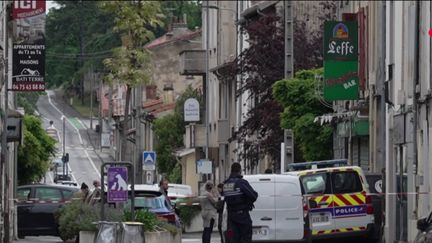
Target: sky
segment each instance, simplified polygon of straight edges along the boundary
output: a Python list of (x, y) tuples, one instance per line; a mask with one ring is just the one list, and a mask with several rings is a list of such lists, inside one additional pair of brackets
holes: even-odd
[(46, 1), (46, 7), (47, 11), (46, 11), (48, 14), (49, 10), (50, 9), (54, 7), (55, 8), (59, 6), (53, 1), (48, 1), (50, 0)]

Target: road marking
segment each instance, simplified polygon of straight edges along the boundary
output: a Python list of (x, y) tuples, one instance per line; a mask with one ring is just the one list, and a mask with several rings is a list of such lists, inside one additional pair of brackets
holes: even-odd
[(50, 172), (47, 173), (50, 181), (52, 184), (54, 182)]
[(78, 183), (78, 182), (75, 177), (71, 168), (69, 162), (67, 162), (68, 170), (71, 171), (71, 174), (74, 181)]
[[(67, 120), (71, 126), (75, 129), (80, 141), (80, 143), (84, 148), (84, 143), (78, 128), (57, 108), (52, 102), (50, 97), (52, 92), (51, 91), (47, 91), (48, 100), (51, 106), (52, 106), (64, 117), (62, 118), (66, 118), (66, 122)], [(86, 155), (92, 166), (95, 169), (96, 173), (99, 177), (100, 178), (101, 176), (99, 171), (95, 165), (93, 161), (90, 157), (87, 151), (88, 150), (84, 150)]]

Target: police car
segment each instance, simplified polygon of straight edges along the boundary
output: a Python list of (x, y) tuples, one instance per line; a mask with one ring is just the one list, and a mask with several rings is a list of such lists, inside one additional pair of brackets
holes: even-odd
[(361, 168), (354, 166), (343, 166), (319, 168), (315, 165), (326, 164), (326, 166), (337, 165), (339, 163), (316, 162), (299, 163), (297, 169), (306, 164), (314, 168), (278, 174), (247, 175), (243, 178), (248, 180), (252, 187), (258, 192), (259, 196), (251, 215), (253, 222), (253, 241), (297, 241), (313, 239), (359, 236), (371, 237), (374, 224), (374, 211), (366, 180)]

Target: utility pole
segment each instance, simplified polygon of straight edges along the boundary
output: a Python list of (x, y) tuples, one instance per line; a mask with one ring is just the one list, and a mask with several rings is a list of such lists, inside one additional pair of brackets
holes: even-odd
[(91, 66), (90, 71), (90, 127), (92, 131), (93, 129), (93, 89), (94, 75), (93, 66)]
[(210, 51), (209, 44), (209, 30), (210, 26), (209, 21), (210, 21), (209, 14), (209, 1), (207, 0), (206, 3), (207, 3), (206, 10), (206, 61), (205, 66), (206, 70), (205, 79), (205, 103), (206, 107), (205, 112), (206, 110), (205, 116), (206, 136), (206, 137), (205, 158), (208, 159), (209, 157), (209, 49)]
[[(284, 7), (285, 41), (284, 76), (285, 79), (289, 79), (293, 78), (293, 74), (294, 70), (293, 65), (294, 60), (293, 55), (293, 20), (292, 1), (283, 1)], [(292, 158), (288, 158), (287, 153), (287, 146), (289, 146), (287, 139), (288, 131), (284, 131), (284, 145), (283, 147), (285, 151), (283, 151), (283, 158), (281, 159), (281, 163), (285, 163), (280, 165), (281, 173), (285, 172), (281, 171), (288, 167), (286, 165), (294, 162), (294, 147), (292, 142), (291, 145), (291, 149), (290, 153)], [(294, 135), (291, 131), (291, 141), (295, 140), (294, 139)]]
[(136, 123), (135, 121), (136, 127), (136, 135), (135, 139), (136, 151), (137, 151), (135, 167), (136, 168), (136, 177), (135, 181), (139, 184), (142, 184), (143, 175), (142, 154), (143, 150), (142, 141), (142, 126), (141, 122), (142, 110), (142, 87), (140, 84), (137, 88), (138, 91), (136, 95), (136, 117), (135, 115)]
[(102, 151), (102, 135), (103, 131), (107, 131), (107, 129), (104, 129), (105, 126), (103, 122), (102, 111), (102, 100), (104, 96), (102, 78), (99, 77), (101, 76), (97, 76), (99, 80), (99, 87), (98, 91), (99, 93), (99, 107), (98, 114), (99, 132), (99, 139), (100, 151)]
[[(3, 189), (4, 187), (3, 198), (3, 212), (4, 238), (0, 238), (0, 241), (7, 243), (11, 242), (10, 241), (10, 233), (9, 210), (9, 177), (9, 158), (7, 139), (7, 121), (9, 106), (8, 107), (9, 93), (9, 89), (8, 85), (9, 81), (9, 77), (8, 73), (10, 69), (9, 68), (10, 61), (9, 44), (9, 18), (5, 16), (5, 33), (4, 52), (6, 57), (4, 60), (4, 107), (3, 114), (4, 112), (3, 128), (1, 140), (1, 148), (2, 178), (0, 178), (0, 181), (4, 182)], [(10, 16), (10, 8), (6, 7), (6, 16)]]
[[(81, 16), (76, 16), (78, 17), (79, 27), (79, 46), (80, 50), (79, 59), (80, 67), (82, 67), (84, 62), (83, 63), (84, 45), (84, 41), (83, 24)], [(80, 85), (81, 91), (81, 102), (83, 106), (84, 104), (84, 96), (85, 98), (84, 91), (85, 91), (84, 86), (84, 80), (82, 76), (81, 77)], [(77, 6), (80, 13), (82, 9), (82, 0), (79, 0)]]

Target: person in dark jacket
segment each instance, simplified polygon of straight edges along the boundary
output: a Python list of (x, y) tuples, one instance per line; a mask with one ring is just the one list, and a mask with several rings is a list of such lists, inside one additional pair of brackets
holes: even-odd
[(241, 165), (238, 163), (233, 163), (231, 167), (231, 174), (228, 179), (224, 182), (223, 193), (225, 202), (226, 202), (228, 213), (228, 226), (233, 233), (230, 242), (243, 243), (252, 243), (252, 220), (249, 213), (254, 207), (253, 203), (257, 200), (258, 194), (250, 185), (248, 181), (244, 180), (241, 174)]

